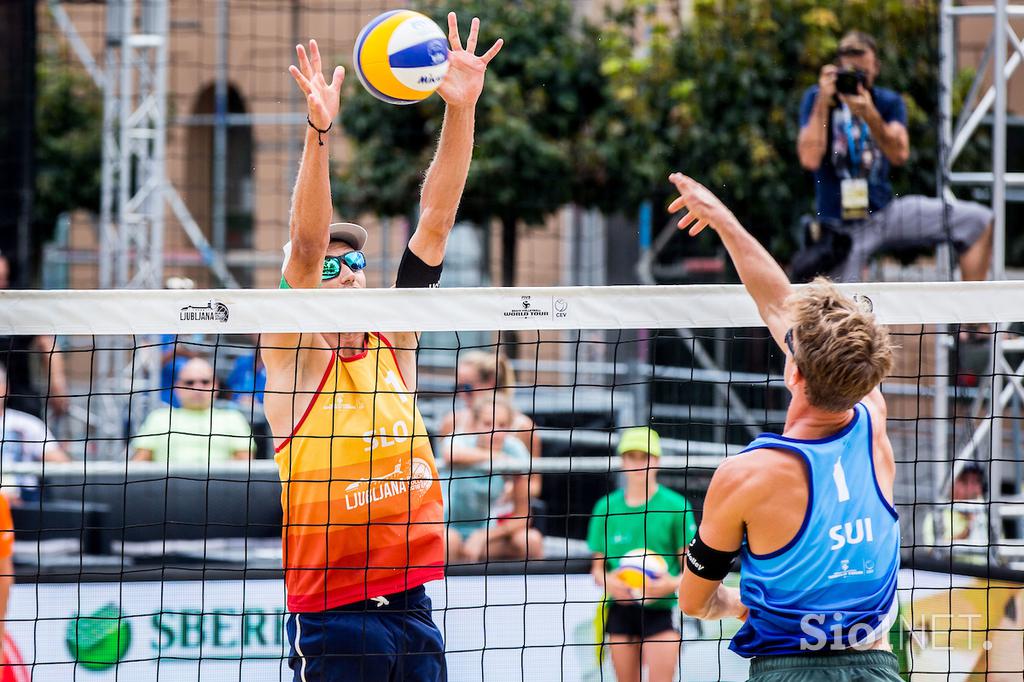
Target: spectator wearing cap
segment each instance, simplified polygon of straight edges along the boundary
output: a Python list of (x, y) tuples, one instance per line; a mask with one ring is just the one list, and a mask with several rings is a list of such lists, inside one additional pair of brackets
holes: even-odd
[[(687, 498), (657, 483), (658, 461), (662, 454), (659, 434), (646, 426), (628, 429), (622, 434), (617, 450), (622, 459), (625, 486), (598, 501), (595, 506), (588, 530), (588, 546), (593, 554), (592, 573), (595, 582), (604, 589), (602, 641), (606, 635), (617, 680), (668, 682), (674, 680), (681, 639), (672, 617), (685, 548), (696, 533), (696, 519)], [(639, 586), (625, 574), (626, 565), (635, 565), (638, 556), (646, 576)]]
[[(963, 280), (984, 280), (991, 260), (993, 211), (976, 203), (911, 195), (894, 198), (889, 168), (906, 164), (911, 156), (905, 101), (898, 92), (875, 85), (882, 68), (874, 38), (860, 31), (850, 31), (839, 42), (836, 61), (821, 67), (818, 84), (805, 91), (800, 107), (797, 149), (801, 167), (813, 173), (818, 221), (832, 247), (824, 251), (812, 248), (794, 258), (793, 266), (795, 279), (808, 280), (821, 273), (837, 281), (860, 281), (867, 262), (878, 252), (889, 250), (924, 250), (949, 242), (956, 250)], [(815, 257), (803, 258), (806, 253), (815, 253)]]

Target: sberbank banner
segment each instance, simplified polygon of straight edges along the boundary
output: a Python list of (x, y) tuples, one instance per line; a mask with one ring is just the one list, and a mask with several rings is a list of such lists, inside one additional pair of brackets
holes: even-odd
[(284, 633), (283, 586), (277, 581), (198, 581), (186, 582), (109, 584), (105, 583), (16, 585), (11, 594), (8, 621), (9, 644), (17, 648), (18, 659), (33, 666), (31, 680), (86, 680), (144, 680), (177, 679), (177, 673), (201, 674), (201, 679), (292, 679), (287, 664), (288, 647)]
[[(280, 581), (200, 581), (192, 582), (16, 585), (11, 596), (3, 648), (7, 665), (0, 682), (85, 682), (169, 680), (292, 680), (284, 631), (283, 586)], [(607, 655), (599, 657), (597, 615), (602, 596), (589, 575), (454, 577), (427, 585), (437, 623), (445, 638), (450, 681), (457, 682), (558, 679), (567, 682), (597, 682), (614, 678)], [(940, 678), (949, 682), (963, 682), (984, 677), (1019, 680), (1024, 666), (1024, 588), (1020, 584), (905, 569), (900, 575), (900, 612), (889, 637), (909, 681)], [(699, 623), (684, 618), (680, 662), (684, 680), (747, 680), (747, 662), (726, 649), (739, 624), (735, 621)], [(828, 646), (828, 628), (821, 628), (819, 639)], [(994, 670), (1010, 677), (992, 677)], [(736, 585), (735, 574), (726, 583)]]

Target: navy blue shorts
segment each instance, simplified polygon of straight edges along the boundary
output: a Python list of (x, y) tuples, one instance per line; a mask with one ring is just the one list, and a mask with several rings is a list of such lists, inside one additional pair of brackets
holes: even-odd
[(291, 648), (288, 662), (295, 682), (441, 682), (447, 681), (442, 635), (432, 620), (431, 601), (422, 586), (386, 598), (389, 604), (372, 601), (361, 602), (321, 612), (291, 613), (286, 622), (286, 630)]

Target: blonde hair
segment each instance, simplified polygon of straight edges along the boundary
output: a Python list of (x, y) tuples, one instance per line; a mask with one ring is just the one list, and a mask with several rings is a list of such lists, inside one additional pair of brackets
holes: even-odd
[(497, 392), (510, 402), (515, 386), (515, 373), (507, 356), (500, 352), (488, 352), (480, 350), (472, 350), (464, 353), (459, 357), (459, 364), (473, 368), (479, 373), (481, 380), (494, 386)]
[(821, 277), (790, 297), (787, 304), (794, 320), (795, 362), (806, 381), (806, 396), (812, 406), (831, 412), (841, 412), (849, 409), (878, 386), (892, 370), (894, 349), (887, 328), (876, 323), (874, 316), (845, 295), (828, 279)]

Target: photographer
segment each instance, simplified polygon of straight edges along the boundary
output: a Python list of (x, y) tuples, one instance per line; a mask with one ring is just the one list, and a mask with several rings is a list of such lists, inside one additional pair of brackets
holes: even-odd
[(806, 280), (816, 274), (828, 274), (836, 281), (858, 281), (870, 257), (885, 249), (914, 250), (930, 248), (949, 241), (957, 251), (963, 280), (984, 280), (990, 262), (992, 243), (992, 211), (979, 204), (954, 200), (948, 204), (948, 231), (944, 216), (947, 206), (942, 200), (919, 196), (894, 197), (889, 177), (890, 165), (906, 164), (910, 151), (905, 103), (899, 93), (874, 85), (881, 68), (874, 39), (861, 31), (850, 31), (839, 42), (836, 63), (822, 66), (818, 84), (805, 91), (800, 108), (800, 129), (797, 146), (801, 166), (814, 173), (817, 215), (829, 247), (809, 259), (806, 252), (794, 261), (794, 277)]

